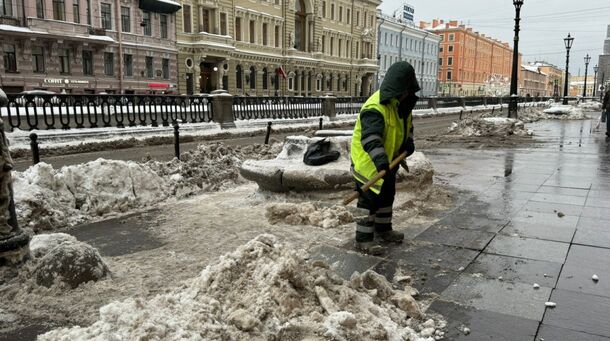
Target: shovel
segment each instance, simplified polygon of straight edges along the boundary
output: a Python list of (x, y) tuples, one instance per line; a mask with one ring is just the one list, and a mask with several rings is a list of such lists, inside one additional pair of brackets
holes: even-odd
[[(361, 191), (364, 192), (368, 191), (371, 186), (386, 175), (386, 170), (383, 170), (379, 172), (378, 171), (377, 175), (370, 180), (362, 186)], [(389, 168), (391, 170), (397, 167), (401, 162), (401, 161), (405, 160), (407, 156), (407, 152), (405, 151), (398, 156), (390, 163)], [(343, 204), (346, 205), (359, 197), (360, 193), (356, 191), (348, 197), (343, 200)], [(408, 172), (408, 168), (407, 169)]]

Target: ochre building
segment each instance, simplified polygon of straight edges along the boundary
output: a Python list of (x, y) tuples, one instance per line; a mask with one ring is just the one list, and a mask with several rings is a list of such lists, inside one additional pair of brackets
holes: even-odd
[(233, 95), (267, 96), (279, 95), (314, 96), (330, 93), (340, 96), (368, 95), (372, 90), (377, 69), (376, 32), (376, 8), (381, 2), (377, 0), (364, 1), (298, 0), (210, 0), (194, 1), (186, 0), (181, 2), (182, 8), (177, 14), (178, 86), (179, 92), (185, 94), (209, 93), (217, 89), (224, 89)]

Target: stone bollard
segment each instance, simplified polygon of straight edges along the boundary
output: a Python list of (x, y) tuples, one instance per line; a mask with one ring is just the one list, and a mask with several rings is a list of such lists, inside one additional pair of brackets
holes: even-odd
[(331, 95), (332, 94), (328, 94), (322, 98), (322, 109), (323, 115), (329, 117), (330, 121), (332, 121), (336, 119), (336, 97)]
[(30, 133), (29, 137), (31, 141), (30, 142), (32, 157), (32, 162), (34, 166), (40, 162), (39, 146), (38, 141), (37, 142), (38, 137), (36, 133)]
[(438, 101), (436, 97), (433, 97), (428, 99), (428, 107), (432, 109), (433, 109), (434, 112), (437, 112), (438, 106)]
[(179, 161), (180, 159), (180, 151), (179, 132), (179, 126), (178, 124), (174, 124), (173, 128), (174, 130), (174, 146), (175, 156)]
[(236, 128), (233, 112), (233, 95), (229, 94), (224, 90), (214, 90), (211, 94), (212, 99), (213, 121), (220, 124), (222, 129), (231, 128)]
[(466, 104), (465, 97), (459, 97), (459, 103), (461, 107), (465, 108), (466, 106)]
[[(18, 227), (13, 195), (11, 172), (13, 168), (13, 162), (9, 152), (8, 142), (4, 133), (4, 128), (2, 120), (0, 118), (0, 220), (0, 266), (17, 264), (25, 260), (29, 253), (29, 235)], [(0, 91), (0, 106), (6, 105), (7, 101), (7, 97), (1, 89)]]

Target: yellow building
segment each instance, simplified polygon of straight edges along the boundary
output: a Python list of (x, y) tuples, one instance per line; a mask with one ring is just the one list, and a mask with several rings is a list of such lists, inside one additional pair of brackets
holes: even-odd
[[(577, 97), (583, 95), (583, 91), (585, 84), (585, 76), (571, 76), (570, 79), (569, 96)], [(588, 75), (586, 81), (586, 85), (587, 89), (586, 94), (587, 97), (592, 96), (593, 92), (594, 84), (595, 80), (594, 79), (594, 75)]]
[(369, 95), (377, 68), (376, 54), (376, 7), (380, 4), (379, 0), (359, 0), (343, 1), (321, 0), (199, 0), (183, 0), (176, 22), (177, 34), (179, 79), (178, 86), (180, 93), (208, 93), (216, 89), (226, 89), (230, 94), (256, 96), (283, 95), (315, 96), (331, 92), (336, 95)]

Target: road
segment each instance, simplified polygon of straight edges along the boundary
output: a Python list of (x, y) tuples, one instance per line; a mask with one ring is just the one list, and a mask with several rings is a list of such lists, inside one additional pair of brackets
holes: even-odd
[[(57, 168), (67, 165), (83, 163), (100, 158), (119, 160), (128, 160), (139, 161), (148, 154), (153, 158), (160, 161), (168, 161), (172, 159), (174, 155), (174, 144), (164, 145), (148, 146), (129, 148), (118, 150), (112, 150), (46, 157), (41, 154), (41, 161), (48, 163)], [(419, 118), (415, 118), (414, 123), (416, 134), (426, 135), (435, 134), (449, 127), (452, 122), (459, 119), (459, 114), (453, 114), (439, 117)], [(217, 140), (230, 145), (245, 145), (264, 142), (264, 135), (240, 138), (221, 139)], [(22, 171), (28, 168), (31, 164), (31, 159), (23, 158), (15, 160), (16, 170)], [(198, 142), (181, 143), (180, 148), (181, 152), (192, 150), (199, 144), (208, 142)], [(298, 134), (292, 131), (292, 133), (274, 134), (270, 135), (274, 139), (283, 140), (286, 136)]]

